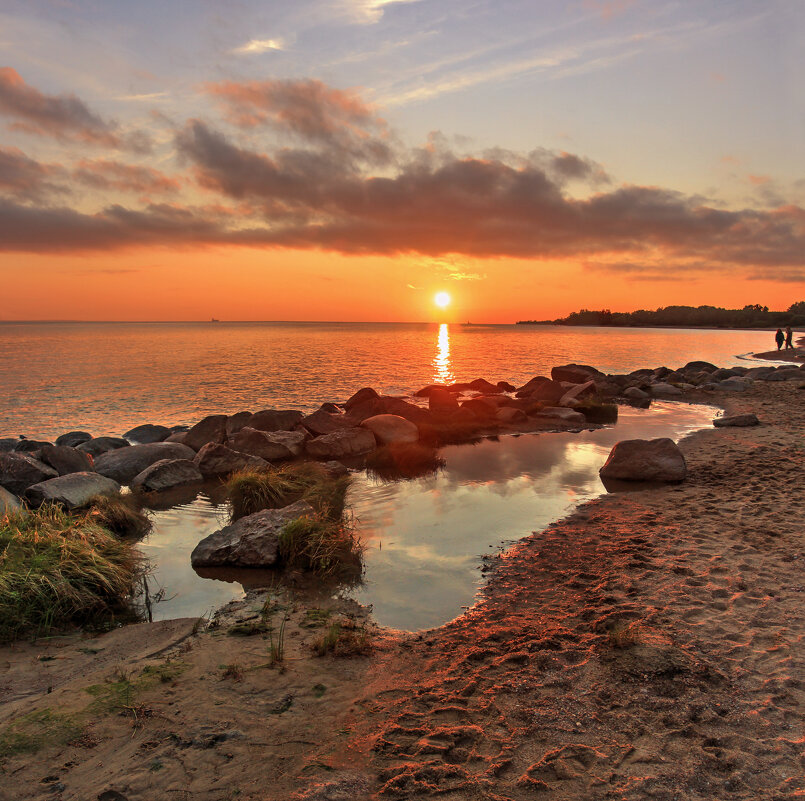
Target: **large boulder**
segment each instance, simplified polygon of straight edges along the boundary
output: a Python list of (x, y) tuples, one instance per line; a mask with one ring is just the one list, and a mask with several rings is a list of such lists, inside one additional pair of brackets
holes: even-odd
[(122, 484), (126, 484), (150, 465), (164, 459), (193, 459), (196, 455), (193, 449), (179, 443), (158, 442), (149, 444), (135, 445), (106, 452), (95, 458), (95, 468), (97, 472)]
[(376, 440), (374, 434), (366, 428), (356, 427), (348, 429), (343, 429), (309, 440), (306, 444), (306, 453), (317, 460), (338, 460), (344, 458), (363, 455), (370, 452), (376, 448)]
[(18, 496), (22, 496), (25, 490), (32, 485), (57, 477), (57, 471), (29, 455), (22, 453), (6, 453), (0, 452), (0, 485), (10, 492)]
[(680, 388), (670, 384), (661, 382), (656, 384), (651, 385), (651, 396), (659, 398), (670, 398), (682, 396), (683, 392)]
[(330, 412), (323, 409), (320, 409), (301, 419), (300, 425), (313, 436), (319, 436), (324, 434), (328, 434), (340, 429), (354, 427), (354, 420), (339, 412)]
[(13, 452), (16, 446), (19, 441), (19, 437), (4, 437), (0, 439), (0, 452)]
[(54, 441), (57, 446), (75, 447), (80, 444), (89, 440), (92, 439), (92, 435), (86, 432), (78, 431), (73, 431), (61, 435)]
[(717, 387), (719, 390), (731, 392), (744, 392), (752, 386), (753, 381), (744, 377), (732, 376), (718, 382)]
[(164, 441), (172, 432), (168, 427), (160, 425), (150, 424), (144, 424), (135, 427), (124, 433), (123, 437), (132, 444), (149, 444)]
[(412, 422), (400, 416), (391, 414), (382, 414), (365, 419), (360, 425), (373, 433), (378, 445), (389, 445), (397, 443), (410, 443), (418, 441), (419, 433), (417, 426)]
[(132, 479), (130, 485), (132, 490), (138, 490), (144, 492), (151, 492), (160, 491), (203, 481), (203, 475), (194, 461), (187, 459), (165, 459), (152, 464)]
[(348, 411), (357, 406), (365, 402), (379, 398), (379, 394), (371, 387), (364, 387), (355, 393), (345, 402), (344, 407)]
[(515, 394), (519, 398), (525, 398), (531, 402), (558, 403), (567, 391), (567, 387), (560, 382), (549, 379), (545, 379), (531, 384), (530, 389), (526, 389), (530, 385), (526, 385), (526, 388), (520, 390)]
[(23, 508), (19, 498), (15, 495), (4, 488), (0, 485), (0, 519), (8, 515), (23, 513)]
[(40, 454), (40, 460), (55, 469), (59, 475), (66, 475), (70, 473), (92, 471), (94, 470), (91, 457), (87, 454), (74, 447), (54, 445), (44, 447)]
[(585, 398), (595, 397), (597, 393), (596, 381), (591, 380), (580, 384), (576, 384), (566, 391), (559, 401), (559, 406), (571, 406), (575, 403)]
[(196, 454), (193, 460), (204, 477), (218, 477), (228, 475), (236, 471), (244, 469), (269, 470), (269, 463), (262, 458), (235, 451), (222, 444), (214, 443), (208, 443)]
[(290, 431), (301, 421), (304, 415), (300, 412), (295, 410), (263, 410), (254, 414), (245, 422), (244, 426), (257, 430), (269, 432), (278, 431)]
[(587, 365), (570, 364), (566, 365), (553, 367), (551, 370), (551, 377), (554, 381), (567, 383), (580, 384), (596, 378), (605, 378), (605, 374), (593, 367)]
[(348, 410), (347, 415), (353, 422), (353, 426), (357, 426), (360, 422), (369, 417), (389, 412), (383, 399), (378, 396), (372, 397), (352, 405)]
[(407, 401), (401, 398), (388, 396), (383, 396), (381, 399), (383, 411), (378, 413), (396, 415), (418, 425), (421, 423), (427, 423), (432, 421), (432, 416), (430, 411)]
[(499, 405), (493, 398), (483, 396), (463, 401), (460, 408), (465, 414), (470, 413), (476, 422), (488, 422), (495, 419), (498, 411)]
[(299, 501), (293, 504), (280, 509), (267, 509), (242, 518), (201, 540), (191, 553), (191, 566), (196, 567), (239, 567), (262, 568), (274, 566), (278, 559), (279, 536), (285, 526), (290, 522), (305, 516), (312, 516), (315, 512), (307, 502)]
[(684, 480), (688, 471), (685, 460), (680, 448), (669, 437), (650, 440), (626, 440), (616, 443), (599, 473), (603, 479), (613, 479), (631, 481), (651, 481), (678, 482)]
[(470, 389), (486, 394), (492, 394), (499, 393), (503, 391), (496, 385), (482, 378), (479, 378), (472, 381), (468, 385)]
[(226, 432), (227, 416), (222, 414), (207, 416), (190, 428), (185, 434), (183, 441), (184, 444), (196, 451), (200, 450), (203, 446), (209, 443), (223, 443), (226, 438)]
[(503, 406), (498, 408), (496, 415), (496, 419), (500, 422), (506, 424), (513, 424), (526, 422), (528, 418), (525, 412), (519, 408), (508, 406)]
[(584, 414), (565, 407), (546, 407), (534, 415), (535, 418), (548, 421), (556, 421), (564, 424), (576, 426), (581, 426), (585, 425), (587, 421)]
[(102, 436), (88, 440), (78, 445), (77, 449), (94, 457), (98, 456), (104, 453), (122, 448), (130, 447), (130, 443), (126, 439), (115, 437)]
[(442, 384), (431, 384), (422, 388), (414, 393), (414, 397), (430, 397), (431, 393), (435, 391), (450, 391), (446, 385)]
[(52, 442), (27, 439), (20, 439), (13, 448), (13, 452), (26, 453), (31, 455), (35, 458), (39, 459), (43, 448), (52, 445)]
[(637, 387), (628, 387), (622, 392), (623, 396), (633, 400), (644, 400), (649, 398), (649, 394)]
[(455, 394), (443, 388), (434, 386), (430, 388), (428, 394), (429, 410), (436, 415), (449, 415), (458, 410), (459, 404)]
[(686, 372), (695, 372), (693, 373), (704, 371), (708, 373), (713, 373), (719, 368), (715, 365), (709, 362), (698, 360), (700, 361), (692, 361), (687, 363), (682, 369)]
[(98, 495), (116, 495), (120, 490), (120, 486), (117, 481), (94, 472), (78, 472), (54, 478), (31, 486), (25, 492), (26, 499), (33, 505), (40, 505), (46, 502), (57, 503), (70, 510), (88, 506), (92, 498)]
[(759, 425), (759, 418), (753, 413), (741, 414), (716, 418), (712, 421), (715, 427), (746, 427)]
[(249, 411), (242, 411), (228, 416), (226, 423), (226, 432), (227, 438), (241, 430), (252, 416), (253, 413)]
[(229, 439), (227, 444), (232, 450), (258, 457), (267, 461), (278, 461), (292, 459), (302, 453), (305, 440), (308, 438), (306, 433), (297, 431), (286, 431), (282, 430), (270, 432), (244, 427)]

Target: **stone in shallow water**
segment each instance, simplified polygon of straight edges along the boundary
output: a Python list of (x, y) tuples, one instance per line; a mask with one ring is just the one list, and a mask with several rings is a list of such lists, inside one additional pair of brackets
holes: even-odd
[(148, 444), (163, 441), (172, 433), (170, 429), (162, 425), (148, 424), (143, 424), (128, 431), (122, 436), (127, 440), (133, 444)]
[(205, 477), (224, 476), (246, 468), (265, 470), (269, 469), (269, 463), (262, 458), (239, 452), (217, 443), (208, 443), (194, 456), (194, 462)]
[(203, 446), (209, 443), (223, 443), (226, 438), (226, 434), (227, 416), (222, 414), (207, 416), (193, 426), (186, 432), (182, 442), (196, 451), (200, 450)]
[(746, 427), (759, 425), (759, 420), (754, 413), (742, 414), (722, 417), (713, 419), (713, 425), (716, 427)]
[(84, 472), (93, 470), (92, 460), (88, 454), (73, 447), (55, 445), (44, 447), (41, 452), (41, 460), (57, 471), (59, 475), (65, 475), (76, 472)]
[(626, 440), (616, 443), (599, 473), (603, 479), (613, 479), (629, 481), (651, 481), (678, 482), (683, 480), (687, 473), (687, 466), (681, 450), (669, 437), (650, 440)]
[(89, 440), (92, 439), (92, 435), (87, 432), (77, 431), (73, 431), (61, 435), (56, 439), (55, 444), (59, 446), (75, 447), (80, 444)]
[(302, 453), (304, 443), (307, 438), (307, 434), (300, 432), (279, 430), (269, 432), (245, 427), (228, 439), (228, 446), (236, 451), (258, 457), (268, 461), (274, 461), (289, 460)]
[(376, 448), (375, 436), (372, 432), (364, 428), (344, 429), (312, 439), (306, 443), (306, 452), (313, 458), (323, 460), (339, 459), (347, 457), (362, 455), (370, 452)]
[(40, 505), (45, 502), (57, 503), (69, 510), (80, 508), (89, 505), (90, 500), (97, 495), (116, 495), (120, 490), (120, 486), (116, 481), (94, 472), (77, 472), (55, 478), (33, 485), (26, 490), (25, 496), (27, 500), (36, 505)]
[(415, 424), (398, 415), (388, 414), (381, 414), (366, 419), (361, 423), (361, 427), (365, 428), (373, 433), (378, 443), (382, 445), (388, 445), (394, 443), (412, 443), (419, 440), (419, 430)]
[(113, 450), (121, 448), (130, 447), (130, 443), (126, 440), (122, 438), (102, 436), (85, 441), (78, 445), (77, 449), (94, 457)]
[(263, 510), (245, 517), (217, 531), (200, 541), (191, 554), (191, 564), (195, 567), (216, 567), (220, 566), (243, 567), (270, 567), (277, 563), (279, 534), (287, 523), (304, 516), (312, 516), (315, 512), (307, 502), (299, 501), (281, 509)]
[(130, 446), (126, 448), (121, 448), (102, 454), (95, 459), (95, 468), (97, 472), (115, 480), (122, 484), (126, 484), (150, 465), (163, 459), (193, 459), (196, 454), (192, 449), (179, 443), (158, 442), (147, 444)]
[(161, 491), (202, 481), (203, 475), (193, 460), (186, 459), (165, 459), (152, 464), (134, 478), (131, 482), (131, 488), (146, 492)]
[(21, 453), (0, 453), (0, 485), (15, 495), (22, 495), (28, 487), (58, 476), (57, 471), (27, 454)]

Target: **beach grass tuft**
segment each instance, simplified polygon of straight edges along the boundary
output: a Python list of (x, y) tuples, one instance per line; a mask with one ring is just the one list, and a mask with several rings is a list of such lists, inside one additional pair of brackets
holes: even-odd
[(279, 536), (279, 554), (281, 563), (285, 566), (324, 575), (360, 570), (364, 548), (363, 544), (355, 533), (352, 521), (343, 515), (336, 520), (320, 513), (313, 516), (305, 516), (289, 522), (283, 528)]
[(313, 651), (319, 656), (331, 655), (344, 657), (366, 655), (371, 652), (371, 642), (365, 626), (357, 626), (351, 620), (332, 623), (328, 628), (313, 644)]
[(233, 474), (226, 484), (234, 519), (252, 514), (263, 509), (280, 508), (299, 500), (306, 500), (319, 514), (332, 519), (340, 518), (344, 510), (346, 492), (350, 481), (348, 476), (334, 477), (319, 464), (306, 462), (289, 464), (264, 470), (244, 469)]
[(132, 496), (121, 495), (115, 496), (98, 495), (91, 500), (90, 515), (97, 523), (118, 536), (137, 538), (144, 536), (152, 527), (151, 521), (147, 515), (143, 513)]
[(136, 584), (146, 572), (146, 561), (132, 544), (121, 540), (100, 523), (93, 510), (79, 514), (70, 514), (55, 506), (47, 505), (23, 515), (12, 515), (0, 520), (0, 641), (11, 641), (27, 635), (40, 636), (76, 625), (91, 625), (129, 611), (127, 605)]

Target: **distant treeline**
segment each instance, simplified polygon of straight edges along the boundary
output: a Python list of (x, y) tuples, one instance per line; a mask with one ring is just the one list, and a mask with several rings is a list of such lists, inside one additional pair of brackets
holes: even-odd
[(793, 304), (785, 311), (769, 311), (768, 307), (757, 304), (748, 305), (740, 309), (728, 309), (712, 306), (669, 306), (652, 311), (642, 310), (631, 312), (613, 312), (608, 309), (598, 310), (584, 309), (554, 320), (520, 320), (517, 324), (556, 324), (561, 325), (631, 327), (669, 326), (690, 327), (757, 328), (792, 326), (805, 326), (805, 300)]

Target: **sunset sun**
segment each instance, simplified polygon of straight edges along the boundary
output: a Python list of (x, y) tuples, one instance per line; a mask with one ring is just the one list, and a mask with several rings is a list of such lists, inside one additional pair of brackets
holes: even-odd
[(443, 309), (447, 307), (450, 303), (451, 299), (449, 294), (445, 292), (439, 292), (434, 296), (434, 301), (437, 306)]

